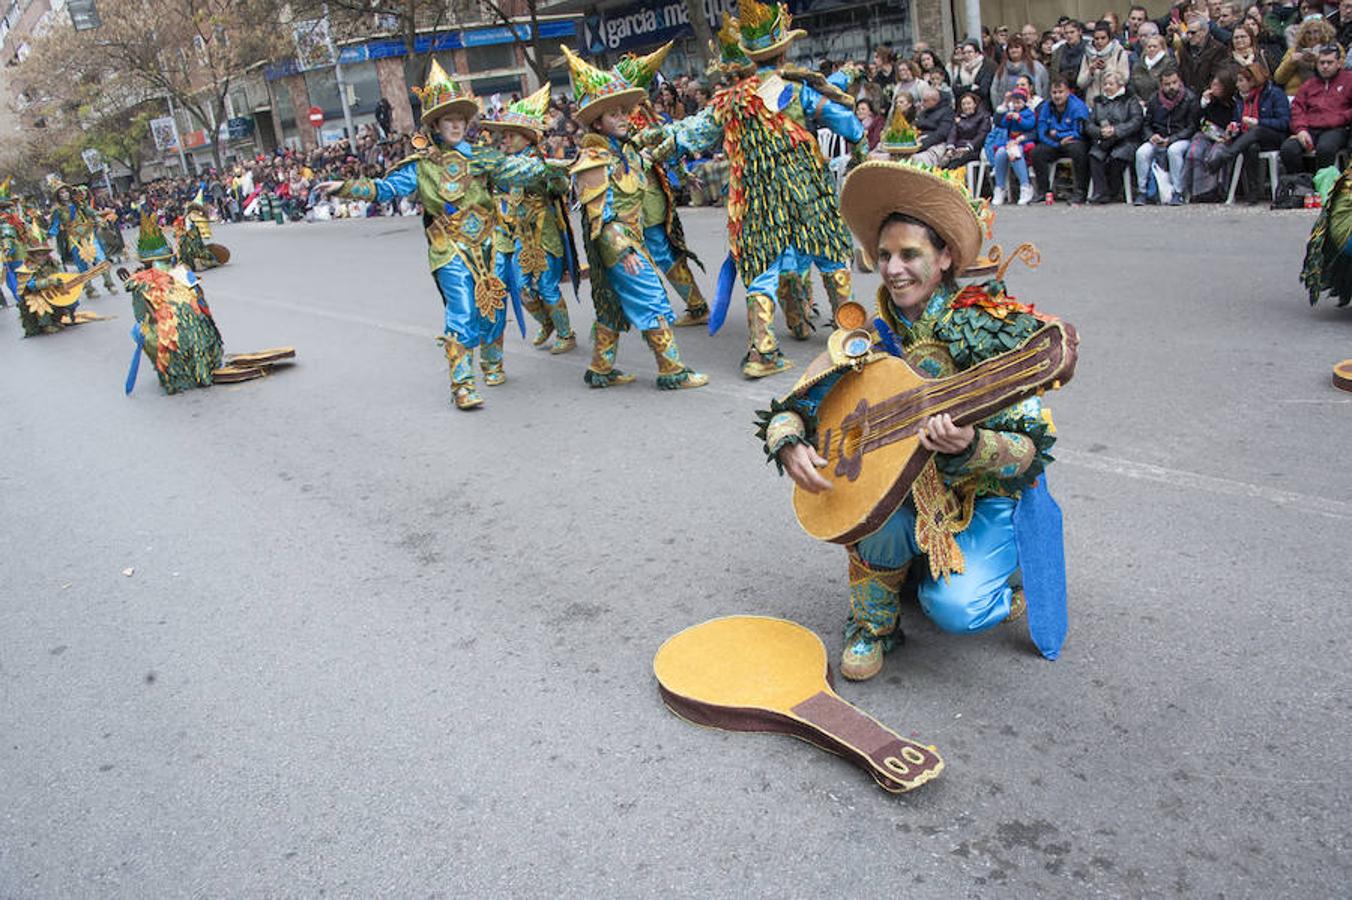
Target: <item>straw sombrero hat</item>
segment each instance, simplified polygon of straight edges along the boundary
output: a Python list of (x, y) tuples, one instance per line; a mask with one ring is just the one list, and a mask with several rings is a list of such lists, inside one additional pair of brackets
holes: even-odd
[(754, 0), (739, 0), (736, 22), (738, 27), (742, 52), (753, 61), (759, 61), (777, 56), (785, 52), (793, 41), (806, 36), (807, 31), (792, 28), (792, 17), (785, 3), (764, 4)]
[(547, 127), (545, 119), (551, 97), (551, 86), (547, 82), (531, 95), (512, 103), (494, 116), (483, 116), (480, 120), (480, 126), (488, 130), (502, 132), (514, 132), (522, 135), (532, 142), (539, 141)]
[(867, 161), (847, 175), (842, 189), (840, 205), (845, 220), (859, 242), (866, 261), (872, 267), (876, 267), (877, 238), (883, 222), (893, 213), (905, 214), (926, 223), (938, 233), (952, 256), (954, 276), (961, 274), (977, 257), (981, 247), (981, 228), (966, 192), (951, 180), (908, 163), (888, 161)]
[(576, 55), (566, 45), (560, 47), (568, 62), (575, 100), (579, 106), (574, 118), (584, 127), (589, 125), (604, 112), (611, 110), (626, 112), (648, 95), (643, 88), (633, 86), (623, 75), (616, 71), (598, 69)]

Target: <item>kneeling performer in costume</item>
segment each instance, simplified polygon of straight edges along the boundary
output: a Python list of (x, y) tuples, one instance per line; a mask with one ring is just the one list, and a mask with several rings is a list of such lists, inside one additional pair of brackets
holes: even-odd
[(582, 139), (579, 156), (571, 169), (583, 212), (583, 240), (591, 271), (591, 289), (596, 319), (593, 328), (593, 360), (583, 379), (595, 389), (635, 380), (614, 367), (619, 333), (637, 326), (656, 358), (658, 370), (657, 387), (666, 390), (697, 388), (707, 384), (708, 377), (684, 366), (671, 326), (675, 318), (655, 265), (645, 245), (641, 217), (647, 177), (641, 152), (630, 140), (629, 113), (646, 92), (629, 84), (619, 72), (596, 69), (562, 46), (570, 66), (579, 124), (589, 129)]
[[(760, 414), (764, 450), (796, 483), (795, 507), (808, 532), (847, 545), (850, 607), (840, 673), (853, 681), (871, 678), (883, 668), (883, 654), (901, 642), (899, 591), (913, 560), (924, 556), (927, 567), (917, 580), (920, 608), (942, 631), (976, 633), (1022, 615), (1026, 597), (1033, 640), (1046, 657), (1056, 658), (1065, 632), (1064, 570), (1059, 514), (1046, 489), (1044, 471), (1054, 437), (1049, 411), (1043, 408), (1039, 389), (1058, 386), (1074, 372), (1075, 331), (1007, 297), (999, 280), (959, 290), (956, 279), (980, 251), (981, 230), (967, 192), (951, 180), (903, 163), (868, 162), (847, 177), (841, 200), (844, 217), (882, 278), (872, 330), (859, 304), (842, 306), (828, 352), (814, 361), (792, 392)], [(879, 401), (854, 400), (862, 385), (893, 376), (907, 383), (906, 392), (882, 391)], [(878, 501), (857, 513), (846, 504), (878, 484)], [(835, 518), (835, 531), (814, 530), (808, 512)]]

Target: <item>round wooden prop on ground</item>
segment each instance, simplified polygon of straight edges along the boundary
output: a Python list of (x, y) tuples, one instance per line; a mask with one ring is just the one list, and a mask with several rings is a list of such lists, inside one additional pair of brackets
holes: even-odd
[(214, 256), (219, 264), (223, 265), (229, 262), (231, 255), (229, 250), (223, 245), (216, 243), (212, 243), (207, 245), (206, 249)]
[(1352, 359), (1348, 359), (1337, 364), (1333, 367), (1332, 382), (1334, 387), (1344, 391), (1352, 392)]

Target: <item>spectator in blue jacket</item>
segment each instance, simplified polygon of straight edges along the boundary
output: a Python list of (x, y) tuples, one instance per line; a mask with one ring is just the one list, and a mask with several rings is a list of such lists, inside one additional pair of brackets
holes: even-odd
[(992, 201), (993, 205), (1001, 205), (1006, 201), (1008, 176), (1012, 168), (1019, 182), (1020, 188), (1017, 203), (1026, 206), (1034, 196), (1028, 168), (1027, 157), (1036, 144), (1036, 118), (1032, 110), (1027, 107), (1028, 95), (1023, 88), (1015, 88), (1005, 96), (1005, 111), (996, 115), (984, 148), (993, 170), (995, 187)]
[(1068, 158), (1072, 161), (1074, 192), (1069, 201), (1073, 204), (1084, 203), (1087, 194), (1088, 174), (1088, 145), (1084, 139), (1083, 126), (1089, 115), (1086, 104), (1071, 92), (1069, 82), (1064, 76), (1054, 75), (1051, 81), (1050, 98), (1039, 106), (1036, 125), (1037, 143), (1032, 152), (1033, 168), (1041, 191), (1051, 194), (1053, 169), (1057, 159)]
[[(1216, 166), (1232, 161), (1241, 166), (1244, 199), (1251, 204), (1257, 202), (1261, 188), (1261, 178), (1256, 165), (1259, 151), (1278, 151), (1290, 132), (1290, 106), (1288, 97), (1282, 89), (1269, 80), (1269, 73), (1261, 63), (1252, 63), (1236, 71), (1236, 94), (1235, 103), (1239, 117), (1239, 133), (1217, 157)], [(1254, 175), (1259, 175), (1259, 182), (1254, 184)]]

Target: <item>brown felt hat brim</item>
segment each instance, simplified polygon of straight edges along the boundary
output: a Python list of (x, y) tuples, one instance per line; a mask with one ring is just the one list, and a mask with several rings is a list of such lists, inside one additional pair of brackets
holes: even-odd
[(962, 272), (977, 259), (981, 245), (981, 228), (968, 199), (959, 188), (940, 177), (905, 163), (888, 161), (869, 161), (857, 167), (846, 177), (841, 194), (841, 209), (845, 220), (859, 242), (869, 266), (876, 267), (877, 242), (883, 222), (895, 212), (907, 215), (925, 223), (935, 230), (944, 242), (952, 258), (952, 270), (955, 275)]

